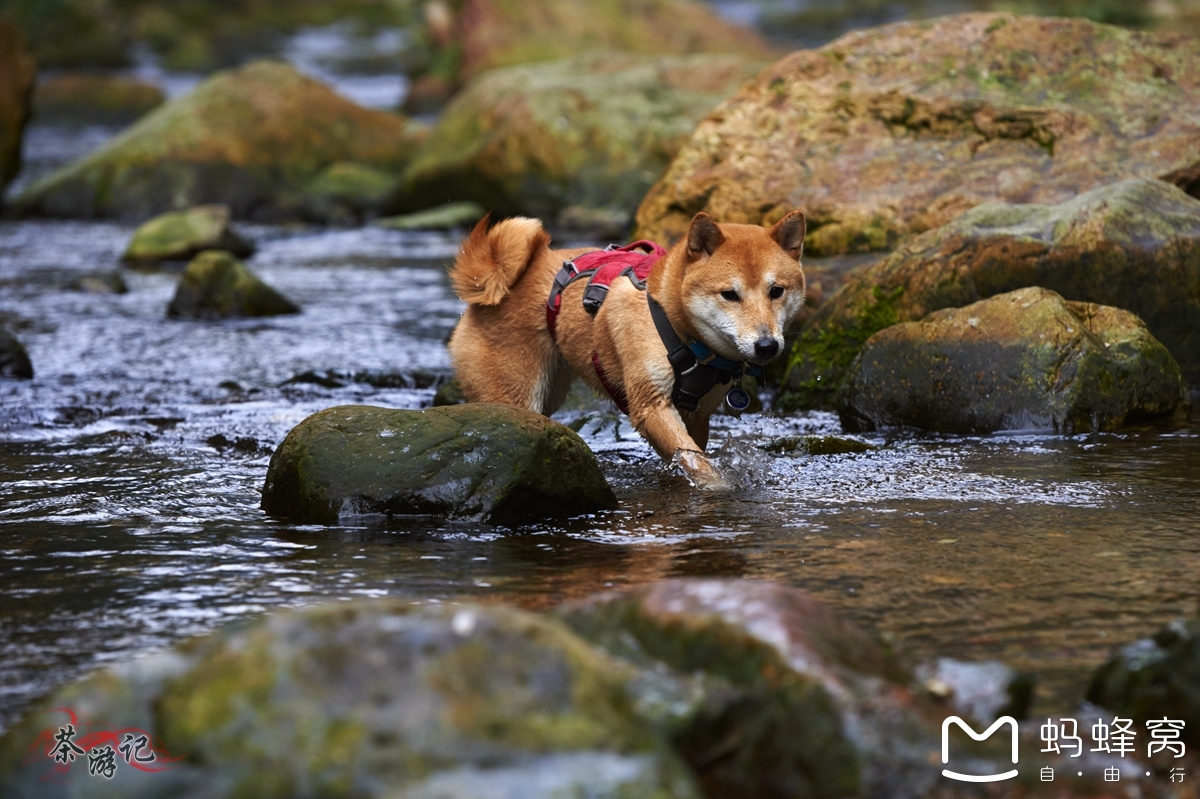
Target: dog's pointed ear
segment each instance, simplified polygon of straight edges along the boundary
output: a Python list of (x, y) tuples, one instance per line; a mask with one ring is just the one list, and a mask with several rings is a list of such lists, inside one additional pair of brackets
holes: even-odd
[(770, 229), (770, 235), (789, 256), (799, 261), (803, 253), (803, 244), (806, 233), (806, 222), (804, 214), (798, 210), (793, 210)]
[(724, 242), (725, 238), (715, 221), (708, 214), (701, 212), (696, 214), (692, 221), (687, 238), (687, 262), (694, 262), (703, 256), (710, 255)]

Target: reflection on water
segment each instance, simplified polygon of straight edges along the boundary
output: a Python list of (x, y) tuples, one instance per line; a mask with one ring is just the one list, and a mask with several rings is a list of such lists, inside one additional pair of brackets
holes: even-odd
[(294, 423), (322, 407), (355, 402), (414, 408), (429, 403), (433, 389), (378, 388), (359, 382), (336, 389), (285, 380), (309, 369), (406, 373), (449, 369), (444, 342), (460, 311), (442, 271), (457, 247), (455, 237), (373, 230), (314, 232), (251, 228), (262, 247), (250, 266), (305, 309), (297, 317), (212, 324), (164, 319), (176, 272), (123, 272), (131, 290), (126, 295), (85, 295), (65, 288), (75, 276), (114, 269), (130, 228), (102, 223), (0, 223), (0, 318), (26, 341), (38, 376), (33, 382), (0, 382), (0, 726), (8, 726), (34, 697), (100, 663), (135, 655), (272, 607), (359, 596), (400, 595), (425, 603), (464, 597), (541, 608), (610, 588), (686, 574), (768, 578), (811, 590), (918, 657), (998, 658), (1041, 676), (1040, 709), (1069, 706), (1080, 697), (1086, 675), (1114, 644), (1146, 634), (1170, 618), (1194, 612), (1200, 546), (1200, 428), (1146, 429), (1113, 436), (872, 439), (879, 450), (857, 455), (776, 458), (757, 448), (779, 435), (839, 432), (835, 416), (718, 418), (713, 441), (746, 487), (727, 496), (697, 493), (664, 469), (625, 421), (599, 403), (561, 413), (563, 421), (577, 421), (622, 500), (619, 511), (514, 530), (404, 518), (376, 527), (306, 527), (271, 522), (257, 507), (269, 454)]

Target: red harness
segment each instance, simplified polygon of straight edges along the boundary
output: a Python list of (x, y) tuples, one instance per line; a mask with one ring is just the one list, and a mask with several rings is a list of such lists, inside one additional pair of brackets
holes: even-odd
[[(590, 277), (583, 296), (583, 307), (593, 317), (600, 308), (614, 280), (625, 274), (638, 290), (645, 290), (647, 278), (653, 266), (666, 254), (666, 250), (653, 242), (639, 241), (619, 248), (610, 245), (607, 249), (588, 252), (571, 261), (566, 261), (556, 276), (546, 306), (547, 325), (552, 338), (556, 338), (556, 321), (561, 310), (562, 294), (568, 284), (584, 277)], [(623, 392), (609, 382), (595, 351), (591, 359), (599, 380), (612, 399), (624, 413), (628, 414), (627, 400)]]

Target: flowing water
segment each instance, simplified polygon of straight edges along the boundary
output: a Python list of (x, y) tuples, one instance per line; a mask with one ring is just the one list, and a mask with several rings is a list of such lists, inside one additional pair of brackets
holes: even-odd
[[(767, 578), (810, 590), (913, 657), (997, 658), (1038, 676), (1037, 712), (1070, 708), (1081, 698), (1090, 672), (1116, 644), (1149, 634), (1168, 619), (1195, 614), (1200, 552), (1200, 424), (1065, 438), (1036, 433), (975, 438), (899, 435), (872, 439), (877, 451), (819, 457), (770, 455), (760, 447), (781, 435), (840, 432), (833, 415), (717, 417), (713, 447), (743, 488), (720, 496), (696, 491), (662, 465), (622, 418), (601, 401), (577, 401), (557, 418), (579, 424), (620, 498), (618, 511), (515, 529), (411, 518), (373, 526), (301, 526), (269, 520), (257, 507), (270, 453), (293, 425), (319, 409), (349, 402), (418, 409), (431, 402), (433, 379), (450, 369), (444, 342), (461, 310), (444, 277), (458, 237), (378, 230), (246, 229), (261, 246), (250, 267), (305, 309), (299, 316), (216, 323), (165, 319), (179, 270), (122, 270), (118, 258), (133, 229), (101, 222), (0, 221), (0, 322), (24, 340), (35, 365), (34, 381), (0, 381), (0, 727), (10, 726), (34, 698), (104, 663), (136, 656), (275, 607), (366, 596), (402, 596), (415, 602), (502, 601), (540, 609), (603, 590), (678, 576)], [(104, 139), (106, 130), (32, 128), (27, 141), (25, 182)], [(119, 271), (130, 288), (126, 294), (87, 294), (71, 287), (80, 278)]]

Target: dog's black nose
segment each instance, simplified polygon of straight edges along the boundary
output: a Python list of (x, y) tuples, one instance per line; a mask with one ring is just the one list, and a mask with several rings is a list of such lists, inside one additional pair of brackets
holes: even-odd
[(773, 357), (779, 352), (780, 346), (776, 339), (769, 337), (764, 337), (757, 340), (755, 344), (755, 351), (757, 356), (768, 358)]

